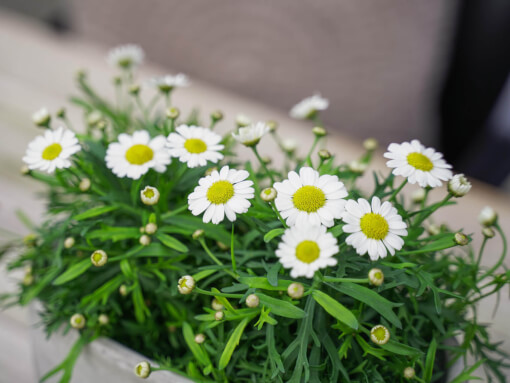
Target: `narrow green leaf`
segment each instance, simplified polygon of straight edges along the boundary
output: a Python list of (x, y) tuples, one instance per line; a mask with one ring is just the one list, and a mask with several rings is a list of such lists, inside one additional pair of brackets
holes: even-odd
[(286, 291), (288, 287), (293, 281), (279, 279), (276, 286), (270, 284), (267, 278), (263, 277), (240, 277), (238, 281), (252, 288), (257, 288), (266, 290), (277, 291)]
[(430, 344), (427, 354), (425, 363), (425, 367), (423, 375), (423, 380), (427, 383), (431, 381), (432, 377), (435, 359), (437, 347), (437, 343), (435, 338), (433, 338)]
[(135, 284), (132, 295), (133, 302), (135, 313), (136, 320), (140, 323), (144, 323), (145, 321), (146, 315), (151, 314), (146, 305), (141, 288), (139, 284)]
[(78, 221), (83, 220), (101, 215), (112, 211), (118, 209), (118, 207), (116, 206), (98, 206), (100, 207), (95, 207), (77, 215), (73, 217), (73, 219)]
[(202, 348), (194, 340), (195, 336), (191, 327), (187, 322), (183, 322), (182, 326), (183, 334), (186, 343), (197, 361), (203, 366), (207, 366), (210, 362), (208, 356)]
[(179, 252), (186, 252), (188, 251), (188, 247), (181, 242), (175, 238), (163, 233), (158, 233), (156, 236), (158, 240), (159, 240), (166, 246), (175, 250)]
[(72, 280), (76, 278), (82, 274), (89, 269), (92, 265), (91, 260), (87, 258), (75, 264), (69, 268), (57, 278), (54, 280), (53, 285), (61, 285)]
[(268, 243), (269, 242), (274, 238), (278, 236), (279, 236), (285, 232), (285, 229), (283, 228), (277, 228), (270, 231), (264, 235), (264, 242)]
[(422, 253), (430, 252), (434, 252), (457, 246), (454, 240), (455, 233), (448, 233), (439, 239), (428, 244), (424, 246), (422, 246), (415, 250), (399, 252), (399, 255), (417, 254)]
[(340, 303), (328, 295), (319, 290), (315, 290), (311, 293), (316, 302), (320, 305), (332, 316), (353, 329), (358, 329), (358, 322), (353, 313)]
[(273, 314), (289, 318), (299, 319), (305, 317), (305, 312), (300, 308), (295, 306), (290, 302), (268, 296), (262, 293), (258, 292), (255, 294), (260, 298), (260, 303), (270, 309)]
[(417, 349), (412, 347), (392, 340), (388, 341), (390, 342), (380, 346), (384, 349), (395, 354), (407, 356), (418, 356), (424, 353)]
[(239, 323), (232, 333), (226, 345), (220, 358), (218, 367), (221, 371), (227, 366), (230, 360), (235, 349), (239, 343), (242, 335), (246, 326), (252, 318), (246, 317)]

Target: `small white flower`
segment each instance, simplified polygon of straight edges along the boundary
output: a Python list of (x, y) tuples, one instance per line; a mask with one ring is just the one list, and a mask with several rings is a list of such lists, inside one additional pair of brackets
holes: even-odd
[(445, 162), (441, 153), (437, 152), (432, 148), (427, 148), (417, 140), (413, 140), (410, 142), (405, 142), (401, 144), (397, 144), (393, 143), (389, 145), (388, 152), (384, 153), (384, 157), (390, 159), (386, 164), (389, 168), (394, 168), (392, 172), (396, 176), (400, 175), (407, 178), (409, 183), (413, 184), (417, 183), (422, 187), (430, 186), (431, 187), (438, 187), (442, 185), (442, 181), (448, 181), (452, 176), (451, 165)]
[(160, 196), (160, 194), (157, 188), (149, 186), (146, 186), (140, 193), (140, 197), (143, 204), (151, 206), (157, 204), (159, 200)]
[(421, 188), (416, 190), (411, 193), (411, 199), (413, 203), (418, 204), (424, 201), (426, 196), (426, 190)]
[(64, 242), (64, 247), (67, 249), (69, 249), (74, 246), (75, 243), (75, 239), (72, 237), (67, 237)]
[(319, 111), (326, 110), (329, 105), (329, 100), (322, 97), (318, 92), (316, 94), (310, 97), (304, 99), (297, 104), (292, 108), (290, 112), (290, 116), (296, 119), (309, 119), (313, 118), (315, 114)]
[(301, 226), (318, 225), (323, 225), (327, 227), (333, 226), (334, 220), (340, 218), (344, 207), (345, 202), (344, 198), (348, 195), (347, 191), (343, 183), (339, 181), (337, 176), (327, 175), (320, 175), (317, 171), (309, 167), (304, 167), (300, 169), (299, 176), (295, 171), (288, 172), (288, 179), (281, 182), (275, 182), (274, 187), (278, 193), (275, 202), (277, 208), (289, 226), (297, 225)]
[(123, 133), (118, 136), (118, 142), (111, 143), (108, 147), (105, 159), (107, 167), (111, 169), (113, 173), (120, 177), (128, 177), (134, 179), (138, 179), (152, 168), (158, 172), (162, 173), (166, 170), (166, 166), (171, 162), (169, 152), (165, 148), (166, 140), (164, 136), (158, 136), (151, 139), (149, 133), (144, 130), (140, 131), (136, 131), (131, 135)]
[(251, 124), (251, 118), (246, 115), (241, 113), (236, 116), (235, 120), (238, 127), (242, 127), (247, 126)]
[(377, 149), (378, 147), (378, 141), (374, 138), (369, 138), (363, 141), (363, 146), (365, 150), (369, 151), (373, 151)]
[(148, 378), (151, 372), (151, 365), (146, 361), (144, 361), (137, 364), (134, 369), (134, 372), (137, 377), (144, 379)]
[(84, 178), (80, 181), (79, 186), (80, 191), (85, 192), (89, 190), (91, 186), (91, 180), (88, 178)]
[(215, 312), (214, 316), (216, 321), (221, 321), (224, 317), (224, 312), (222, 311), (219, 311)]
[(384, 275), (381, 269), (377, 268), (373, 268), (371, 269), (370, 269), (368, 274), (368, 278), (371, 284), (375, 286), (381, 286), (384, 281)]
[(224, 305), (215, 298), (213, 298), (211, 304), (212, 309), (216, 311), (220, 311), (224, 309)]
[(415, 376), (415, 372), (414, 368), (409, 366), (404, 369), (403, 374), (404, 378), (409, 379), (413, 379)]
[(169, 92), (175, 88), (188, 87), (190, 84), (189, 78), (185, 75), (180, 73), (176, 75), (168, 75), (156, 77), (150, 80), (150, 83), (158, 88), (161, 92)]
[(238, 133), (232, 133), (232, 135), (236, 140), (244, 145), (249, 147), (257, 145), (262, 137), (270, 131), (269, 127), (266, 123), (262, 122), (258, 122), (247, 126), (238, 128)]
[(357, 160), (353, 160), (348, 164), (349, 170), (355, 173), (362, 174), (365, 172), (368, 166), (368, 164)]
[(35, 125), (40, 126), (48, 126), (49, 123), (51, 119), (51, 116), (48, 110), (48, 109), (43, 107), (37, 111), (32, 115), (32, 119)]
[(73, 328), (78, 329), (82, 329), (85, 327), (86, 321), (85, 317), (81, 314), (78, 313), (73, 315), (72, 316), (70, 319), (70, 323)]
[(91, 261), (94, 266), (99, 267), (100, 267), (106, 264), (108, 260), (108, 257), (106, 252), (102, 250), (95, 250), (91, 255)]
[(244, 170), (229, 169), (229, 166), (225, 166), (219, 171), (213, 171), (211, 175), (204, 177), (199, 180), (199, 184), (188, 197), (189, 209), (195, 216), (205, 212), (203, 218), (203, 222), (207, 223), (212, 221), (215, 225), (224, 220), (225, 216), (232, 222), (236, 220), (236, 214), (246, 213), (251, 204), (248, 200), (254, 197), (253, 181), (246, 180), (249, 176), (248, 172)]
[(481, 211), (478, 218), (481, 225), (488, 227), (493, 226), (496, 222), (498, 217), (497, 214), (493, 208), (489, 206), (485, 206)]
[(131, 44), (127, 44), (118, 46), (110, 50), (107, 57), (107, 61), (110, 65), (115, 67), (119, 67), (123, 69), (128, 69), (135, 68), (143, 62), (145, 54), (141, 47), (137, 45)]
[(388, 329), (385, 326), (381, 325), (376, 325), (371, 329), (370, 334), (370, 339), (375, 343), (379, 345), (383, 345), (387, 343), (389, 341), (390, 337), (390, 333)]
[(225, 147), (220, 144), (222, 137), (208, 129), (202, 127), (182, 125), (176, 128), (176, 132), (169, 134), (166, 146), (169, 150), (170, 157), (178, 157), (180, 162), (186, 163), (189, 168), (207, 165), (207, 160), (215, 164), (224, 157), (220, 151)]
[(181, 294), (186, 295), (191, 293), (195, 287), (196, 283), (193, 277), (189, 275), (185, 275), (178, 280), (178, 286), (177, 284), (178, 289)]
[(281, 145), (283, 150), (288, 153), (294, 153), (297, 148), (297, 141), (293, 139), (289, 138), (282, 140)]
[(156, 233), (158, 227), (157, 226), (155, 223), (150, 222), (146, 224), (145, 228), (145, 232), (150, 235)]
[(277, 197), (277, 193), (276, 189), (270, 187), (262, 190), (260, 194), (261, 199), (265, 202), (271, 202)]
[(194, 339), (197, 344), (202, 344), (205, 340), (205, 335), (200, 333), (196, 335)]
[(291, 269), (290, 274), (292, 278), (297, 278), (303, 276), (308, 278), (312, 278), (317, 270), (331, 266), (335, 266), (337, 261), (334, 255), (338, 253), (339, 249), (336, 238), (330, 233), (326, 232), (326, 227), (322, 226), (305, 226), (293, 226), (285, 231), (279, 244), (278, 248), (275, 253), (284, 268)]
[(353, 233), (346, 238), (346, 243), (354, 247), (359, 255), (368, 253), (371, 260), (376, 260), (387, 256), (387, 250), (393, 256), (396, 250), (400, 250), (405, 242), (401, 237), (407, 235), (407, 226), (391, 203), (387, 201), (381, 204), (379, 197), (372, 197), (371, 205), (366, 199), (351, 200), (347, 201), (342, 218), (346, 224), (343, 228), (344, 233)]
[(98, 320), (99, 324), (104, 326), (108, 324), (109, 323), (109, 319), (108, 315), (104, 314), (100, 314), (98, 318)]
[(304, 287), (301, 283), (297, 282), (293, 282), (288, 286), (287, 291), (288, 294), (291, 298), (295, 299), (299, 299), (303, 297), (304, 291)]
[(255, 308), (259, 306), (260, 300), (258, 296), (254, 294), (251, 294), (247, 296), (246, 300), (245, 304), (246, 302), (247, 307), (251, 308)]
[(471, 184), (463, 174), (456, 174), (448, 183), (448, 190), (453, 196), (457, 197), (461, 197), (466, 195), (470, 190), (472, 186)]
[(147, 234), (146, 236), (145, 234), (140, 237), (139, 242), (142, 246), (147, 246), (151, 243), (151, 239)]
[(55, 130), (46, 130), (44, 134), (35, 138), (28, 146), (23, 161), (27, 164), (29, 169), (34, 170), (40, 170), (48, 173), (52, 173), (57, 169), (69, 168), (71, 165), (70, 157), (81, 149), (75, 134), (71, 131), (61, 127)]

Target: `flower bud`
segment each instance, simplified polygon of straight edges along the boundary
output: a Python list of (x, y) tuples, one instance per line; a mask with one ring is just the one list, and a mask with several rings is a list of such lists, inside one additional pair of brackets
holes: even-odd
[(284, 139), (281, 144), (282, 148), (286, 153), (290, 154), (294, 153), (297, 148), (297, 142), (293, 139)]
[(288, 294), (291, 298), (295, 299), (299, 299), (303, 297), (304, 291), (304, 287), (301, 283), (297, 282), (293, 282), (288, 286), (287, 291)]
[(151, 243), (151, 239), (147, 234), (146, 236), (145, 234), (140, 237), (139, 242), (142, 246), (147, 246)]
[(221, 121), (224, 117), (223, 113), (219, 110), (218, 110), (211, 112), (211, 119), (215, 122)]
[(411, 197), (412, 202), (416, 204), (420, 204), (421, 203), (425, 200), (426, 194), (426, 193), (425, 189), (420, 188), (412, 192)]
[(484, 236), (485, 237), (489, 239), (489, 238), (493, 238), (495, 235), (495, 231), (490, 227), (485, 227), (482, 229), (482, 233)]
[(76, 313), (70, 318), (70, 323), (73, 328), (78, 329), (82, 329), (85, 327), (86, 321), (85, 317), (82, 314)]
[(37, 237), (35, 234), (31, 233), (32, 234), (27, 234), (23, 239), (25, 246), (29, 247), (33, 247), (35, 246), (37, 241)]
[(469, 242), (469, 238), (464, 234), (460, 232), (456, 232), (454, 236), (454, 240), (457, 245), (464, 246), (468, 244)]
[(356, 160), (352, 160), (348, 165), (349, 170), (352, 172), (360, 174), (363, 174), (366, 170), (368, 166), (367, 164)]
[(254, 294), (250, 294), (246, 299), (246, 305), (250, 308), (255, 308), (259, 306), (260, 301), (258, 296)]
[(90, 126), (94, 126), (98, 124), (102, 119), (103, 117), (102, 113), (98, 110), (93, 110), (87, 117), (87, 124)]
[(203, 237), (205, 232), (204, 231), (203, 229), (198, 229), (193, 232), (192, 237), (194, 240), (198, 240), (199, 238)]
[(208, 168), (205, 172), (205, 174), (204, 172), (205, 176), (207, 176), (211, 175), (214, 171), (218, 171), (218, 168), (216, 167), (210, 167), (212, 168)]
[(129, 93), (134, 96), (137, 96), (139, 94), (140, 90), (140, 85), (138, 84), (132, 84), (129, 89)]
[(67, 237), (64, 242), (64, 247), (67, 249), (69, 249), (74, 246), (75, 243), (75, 239), (72, 237)]
[(105, 251), (101, 250), (95, 250), (91, 255), (91, 260), (93, 265), (97, 267), (101, 267), (107, 263), (108, 257)]
[(120, 76), (114, 76), (113, 79), (113, 84), (117, 86), (118, 86), (122, 84), (122, 77)]
[(109, 323), (109, 319), (108, 315), (104, 314), (100, 314), (98, 318), (98, 323), (103, 326), (107, 325)]
[(39, 127), (45, 127), (49, 128), (49, 125), (51, 120), (51, 116), (47, 108), (41, 108), (32, 115), (32, 119), (35, 125)]
[(127, 296), (128, 292), (127, 287), (125, 284), (122, 284), (119, 288), (119, 294), (122, 296)]
[(211, 304), (212, 309), (216, 311), (220, 311), (224, 309), (223, 303), (222, 305), (216, 298), (213, 298)]
[(321, 126), (314, 126), (312, 130), (313, 134), (317, 137), (323, 137), (327, 135), (327, 132), (325, 128)]
[(441, 230), (441, 229), (438, 225), (434, 224), (428, 224), (427, 226), (426, 224), (426, 229), (429, 235), (434, 236), (440, 234)]
[(86, 79), (87, 75), (86, 71), (83, 69), (78, 69), (75, 74), (75, 78), (79, 81), (84, 81)]
[(66, 109), (63, 107), (61, 107), (61, 108), (57, 110), (56, 115), (58, 118), (63, 119), (66, 117)]
[(91, 186), (91, 180), (88, 178), (84, 178), (80, 181), (79, 186), (80, 191), (85, 192), (89, 190)]
[(261, 158), (263, 163), (267, 165), (271, 164), (272, 162), (272, 158), (268, 156), (265, 156)]
[(23, 278), (22, 283), (25, 286), (29, 286), (33, 284), (34, 280), (34, 278), (31, 272), (25, 272), (25, 274)]
[(384, 280), (384, 275), (381, 269), (376, 268), (372, 268), (369, 272), (368, 274), (368, 278), (371, 284), (375, 286), (379, 286), (383, 284)]
[(28, 175), (30, 172), (30, 168), (29, 170), (28, 166), (24, 165), (20, 168), (20, 173), (23, 175)]
[(147, 223), (145, 227), (145, 232), (150, 235), (154, 234), (157, 230), (158, 227), (157, 226), (155, 223), (149, 222), (151, 223)]
[(403, 374), (404, 378), (409, 379), (413, 379), (415, 376), (415, 371), (413, 367), (406, 367), (403, 372)]
[(144, 379), (148, 378), (151, 372), (151, 366), (148, 361), (144, 361), (137, 364), (134, 369), (134, 372), (137, 377)]
[(374, 138), (369, 138), (365, 140), (364, 139), (363, 146), (366, 151), (373, 151), (377, 149), (378, 147), (378, 141)]
[(277, 193), (276, 189), (270, 187), (262, 190), (260, 194), (261, 199), (266, 202), (271, 202), (277, 197)]
[(154, 187), (148, 186), (146, 186), (140, 193), (142, 203), (151, 206), (157, 204), (159, 200), (160, 196), (159, 190)]
[(383, 345), (387, 343), (389, 341), (390, 337), (390, 333), (388, 329), (385, 326), (381, 325), (377, 325), (371, 329), (370, 334), (370, 339), (375, 343), (379, 345)]
[(267, 121), (266, 124), (269, 128), (270, 133), (271, 132), (275, 132), (276, 131), (278, 127), (278, 123), (275, 121), (273, 120), (269, 120), (271, 121)]
[(202, 344), (205, 340), (205, 335), (200, 333), (196, 335), (194, 339), (197, 344)]
[(320, 159), (324, 161), (330, 159), (331, 157), (331, 153), (326, 149), (320, 149), (318, 153)]
[(214, 316), (216, 321), (221, 321), (224, 317), (224, 312), (222, 311), (217, 311)]
[(195, 281), (193, 277), (189, 275), (187, 275), (180, 278), (177, 285), (178, 289), (181, 294), (186, 295), (191, 293), (195, 287)]
[(180, 114), (180, 110), (178, 108), (174, 107), (169, 107), (171, 108), (167, 108), (165, 113), (167, 118), (171, 120), (174, 120), (178, 118)]
[(447, 186), (449, 193), (458, 198), (463, 196), (467, 194), (470, 190), (472, 186), (471, 184), (463, 174), (457, 174), (452, 177), (449, 181)]
[(217, 241), (216, 243), (219, 249), (223, 251), (225, 251), (229, 249), (229, 246), (224, 243), (220, 241)]
[(243, 114), (238, 114), (236, 117), (235, 121), (237, 126), (240, 127), (244, 127), (249, 125), (250, 123), (251, 125), (251, 119), (247, 116)]
[(478, 218), (480, 223), (484, 226), (489, 227), (493, 226), (496, 222), (498, 217), (497, 214), (493, 208), (489, 206), (485, 206), (481, 211)]

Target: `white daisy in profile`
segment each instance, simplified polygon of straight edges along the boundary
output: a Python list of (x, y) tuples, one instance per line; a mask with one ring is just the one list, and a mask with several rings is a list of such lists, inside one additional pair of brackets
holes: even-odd
[(152, 139), (147, 131), (143, 130), (135, 132), (131, 135), (123, 133), (118, 136), (118, 142), (111, 143), (108, 147), (105, 159), (107, 167), (111, 169), (113, 173), (120, 177), (128, 177), (134, 179), (138, 179), (152, 168), (158, 172), (162, 173), (166, 170), (166, 166), (171, 162), (169, 153), (165, 147), (166, 141), (165, 136), (158, 136)]
[(52, 173), (57, 169), (69, 168), (71, 165), (70, 157), (81, 149), (78, 140), (73, 132), (60, 126), (55, 130), (46, 130), (43, 135), (36, 137), (33, 141), (29, 143), (26, 153), (23, 160), (31, 170), (40, 170), (48, 173)]
[(248, 171), (231, 169), (227, 166), (223, 166), (219, 172), (215, 170), (209, 175), (200, 179), (199, 184), (188, 197), (189, 209), (195, 217), (204, 212), (203, 222), (207, 223), (212, 221), (212, 223), (217, 224), (223, 221), (225, 216), (232, 222), (236, 220), (236, 214), (246, 213), (251, 204), (248, 200), (254, 198), (254, 193), (253, 182), (247, 179), (249, 175)]
[(326, 110), (329, 105), (329, 100), (322, 97), (318, 92), (312, 96), (304, 99), (298, 103), (291, 109), (289, 114), (292, 118), (299, 119), (312, 119), (316, 115), (318, 111)]
[(339, 181), (337, 176), (327, 175), (320, 176), (319, 172), (309, 167), (304, 167), (300, 169), (299, 176), (295, 171), (288, 172), (288, 179), (281, 182), (276, 182), (273, 186), (278, 193), (274, 203), (289, 226), (298, 225), (298, 226), (323, 225), (327, 227), (333, 226), (335, 219), (341, 218), (345, 202), (344, 198), (349, 195), (343, 183)]
[(257, 145), (262, 137), (270, 131), (270, 127), (266, 123), (262, 122), (256, 122), (258, 123), (253, 123), (238, 129), (238, 133), (232, 133), (233, 138), (244, 145), (249, 147)]
[(135, 68), (143, 62), (145, 56), (144, 52), (140, 46), (133, 44), (124, 44), (116, 47), (110, 50), (107, 57), (107, 61), (110, 65), (115, 67), (119, 67), (123, 69), (128, 69)]
[(308, 278), (312, 278), (317, 270), (331, 266), (335, 266), (338, 260), (333, 256), (339, 252), (337, 240), (332, 234), (327, 232), (325, 226), (293, 226), (285, 231), (279, 244), (278, 248), (275, 253), (284, 268), (291, 269), (290, 274), (292, 278), (297, 278), (303, 276)]
[(404, 243), (402, 236), (407, 236), (407, 226), (391, 203), (387, 201), (381, 204), (379, 197), (373, 197), (370, 205), (367, 200), (361, 198), (357, 200), (348, 200), (345, 205), (345, 209), (342, 218), (346, 224), (343, 228), (344, 233), (351, 233), (346, 239), (346, 243), (354, 247), (359, 255), (363, 255), (368, 252), (370, 259), (374, 261), (380, 258), (386, 258), (388, 250), (392, 256), (395, 254), (395, 250), (400, 250)]
[(206, 165), (208, 161), (216, 163), (223, 158), (223, 154), (219, 151), (225, 147), (220, 144), (222, 137), (206, 128), (194, 126), (181, 125), (176, 128), (176, 132), (169, 134), (166, 145), (169, 150), (170, 156), (174, 157), (178, 157), (180, 162), (187, 163), (188, 167), (192, 168)]
[(164, 92), (168, 92), (176, 88), (184, 87), (188, 87), (190, 84), (189, 78), (185, 75), (180, 73), (176, 75), (168, 75), (156, 77), (150, 80), (150, 83), (157, 87), (160, 91)]
[(445, 162), (441, 153), (437, 152), (432, 148), (427, 148), (417, 140), (413, 140), (410, 142), (405, 142), (401, 144), (397, 144), (393, 143), (389, 145), (388, 152), (384, 153), (384, 157), (390, 159), (386, 164), (389, 168), (394, 168), (392, 172), (395, 175), (400, 175), (407, 178), (408, 182), (412, 184), (418, 183), (422, 187), (438, 187), (442, 185), (442, 181), (448, 181), (452, 176), (451, 165)]

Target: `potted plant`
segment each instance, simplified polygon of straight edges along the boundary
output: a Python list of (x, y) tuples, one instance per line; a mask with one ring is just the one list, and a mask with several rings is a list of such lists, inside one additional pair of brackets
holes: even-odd
[[(98, 352), (105, 364), (124, 359), (137, 377), (161, 380), (165, 373), (195, 382), (440, 382), (453, 362), (464, 360), (464, 367), (449, 381), (464, 382), (482, 365), (492, 381), (504, 382), (504, 352), (488, 338), (486, 327), (477, 321), (476, 302), (508, 285), (508, 272), (500, 272), (507, 245), (495, 212), (488, 207), (480, 214), (484, 238), (479, 253), (469, 247), (470, 235), (432, 223), (433, 213), (469, 192), (471, 185), (463, 175), (454, 175), (441, 154), (415, 140), (387, 147), (388, 173), (373, 173), (374, 188), (364, 193), (355, 182), (367, 170), (378, 143), (374, 140), (364, 141), (365, 155), (349, 164), (338, 164), (330, 151), (316, 149), (328, 133), (318, 118), (329, 102), (318, 94), (299, 103), (290, 111), (293, 117), (311, 121), (314, 140), (304, 158), (296, 154), (295, 144), (278, 136), (276, 122), (251, 122), (240, 116), (233, 131), (221, 136), (215, 130), (224, 117), (218, 110), (203, 121), (194, 110), (185, 117), (171, 102), (172, 93), (190, 84), (185, 75), (167, 76), (151, 80), (156, 95), (145, 104), (134, 73), (144, 57), (140, 47), (129, 45), (113, 49), (108, 60), (120, 70), (114, 81), (118, 97), (112, 104), (94, 91), (82, 71), (76, 76), (80, 94), (71, 101), (84, 110), (85, 134), (74, 130), (63, 109), (52, 116), (43, 109), (33, 119), (45, 131), (27, 146), (25, 174), (48, 185), (46, 218), (26, 240), (18, 257), (9, 267), (27, 269), (18, 293), (5, 297), (7, 303), (25, 304), (37, 299), (41, 305), (40, 317), (48, 335), (72, 329), (74, 343), (61, 364), (44, 366), (48, 372), (41, 380), (59, 374), (61, 383), (70, 381), (77, 356), (114, 346), (105, 336), (145, 356), (138, 361)], [(480, 265), (486, 242), (497, 236), (504, 240), (503, 254), (489, 270)], [(258, 153), (259, 144), (274, 138), (285, 157), (284, 164), (273, 164)], [(244, 145), (253, 151), (253, 160), (241, 161), (234, 151), (235, 145)], [(446, 182), (448, 190), (441, 201), (430, 201), (428, 193)], [(408, 182), (422, 187), (410, 200), (400, 193)], [(102, 381), (91, 361), (88, 381)], [(445, 350), (449, 354), (448, 364), (441, 364)], [(470, 354), (477, 360), (473, 365), (466, 362)], [(158, 112), (158, 104), (164, 104), (164, 113)]]

